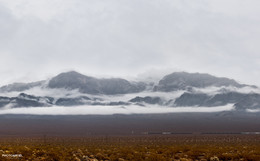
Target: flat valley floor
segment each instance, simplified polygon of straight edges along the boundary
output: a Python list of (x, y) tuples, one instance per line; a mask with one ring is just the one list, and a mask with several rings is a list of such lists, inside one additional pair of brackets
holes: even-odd
[(258, 133), (260, 130), (260, 118), (258, 113), (242, 113), (222, 112), (220, 113), (184, 113), (164, 114), (142, 115), (135, 114), (131, 115), (106, 115), (58, 116), (17, 115), (0, 115), (0, 160), (121, 160), (205, 160), (260, 160), (260, 136)]
[(44, 135), (53, 136), (68, 136), (111, 135), (138, 135), (146, 133), (161, 133), (165, 132), (178, 133), (190, 133), (194, 134), (205, 133), (230, 133), (253, 132), (260, 132), (260, 113), (241, 113), (223, 112), (221, 113), (182, 113), (160, 114), (142, 114), (122, 115), (118, 114), (114, 115), (88, 115), (66, 116), (58, 116), (22, 115), (0, 115), (0, 136), (40, 136)]

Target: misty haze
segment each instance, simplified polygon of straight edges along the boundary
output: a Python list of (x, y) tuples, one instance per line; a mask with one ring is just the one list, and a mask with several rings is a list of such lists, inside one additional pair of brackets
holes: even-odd
[(163, 77), (157, 82), (135, 82), (120, 78), (96, 78), (87, 76), (71, 70), (70, 72), (62, 73), (52, 78), (47, 80), (29, 83), (15, 83), (0, 87), (0, 91), (3, 96), (0, 99), (1, 114), (45, 114), (49, 115), (80, 114), (106, 114), (157, 113), (186, 112), (219, 112), (223, 111), (242, 112), (256, 112), (260, 111), (260, 91), (258, 87), (251, 85), (240, 84), (231, 79), (217, 77), (207, 74), (179, 72), (172, 73)]
[(176, 161), (260, 160), (260, 57), (259, 53), (260, 31), (260, 1), (254, 0), (247, 1), (239, 0), (199, 0), (123, 0), (50, 0), (0, 0), (0, 160), (37, 160), (56, 161), (60, 160), (93, 161)]

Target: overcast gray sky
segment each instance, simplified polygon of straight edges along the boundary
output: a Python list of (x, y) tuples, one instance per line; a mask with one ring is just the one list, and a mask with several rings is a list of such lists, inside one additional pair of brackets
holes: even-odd
[(0, 0), (0, 85), (16, 81), (23, 82), (45, 79), (63, 71), (76, 70), (85, 74), (105, 76), (135, 76), (146, 71), (167, 71), (182, 70), (190, 72), (204, 72), (219, 76), (224, 76), (236, 79), (243, 83), (260, 85), (260, 17), (260, 0)]

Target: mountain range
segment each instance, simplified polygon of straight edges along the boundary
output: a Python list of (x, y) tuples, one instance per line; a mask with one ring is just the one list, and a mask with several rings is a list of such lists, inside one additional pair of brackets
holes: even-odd
[(207, 74), (198, 73), (176, 72), (167, 75), (161, 78), (160, 82), (145, 82), (131, 81), (120, 78), (101, 79), (84, 75), (74, 71), (62, 73), (48, 80), (29, 83), (15, 83), (0, 87), (0, 108), (5, 109), (25, 107), (41, 107), (90, 105), (94, 107), (95, 105), (106, 106), (121, 106), (123, 107), (131, 105), (144, 106), (148, 107), (152, 106), (169, 107), (173, 108), (178, 107), (217, 107), (232, 104), (235, 111), (260, 111), (260, 91), (258, 86), (241, 84), (232, 79), (214, 76)]

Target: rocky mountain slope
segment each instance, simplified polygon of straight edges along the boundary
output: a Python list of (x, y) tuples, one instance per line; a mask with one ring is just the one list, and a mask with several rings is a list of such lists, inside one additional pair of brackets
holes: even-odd
[(30, 83), (17, 83), (0, 87), (0, 108), (39, 107), (64, 106), (68, 106), (89, 105), (93, 106), (97, 105), (112, 106), (126, 106), (130, 105), (145, 106), (155, 105), (158, 106), (175, 108), (176, 107), (212, 107), (224, 106), (229, 104), (233, 104), (235, 110), (243, 111), (250, 110), (260, 110), (260, 93), (258, 87), (241, 84), (232, 79), (216, 77), (208, 74), (195, 73), (177, 72), (164, 76), (158, 83), (154, 82), (153, 88), (150, 88), (151, 83), (141, 82), (133, 82), (119, 78), (102, 79), (86, 76), (74, 71), (62, 73), (49, 80)]

